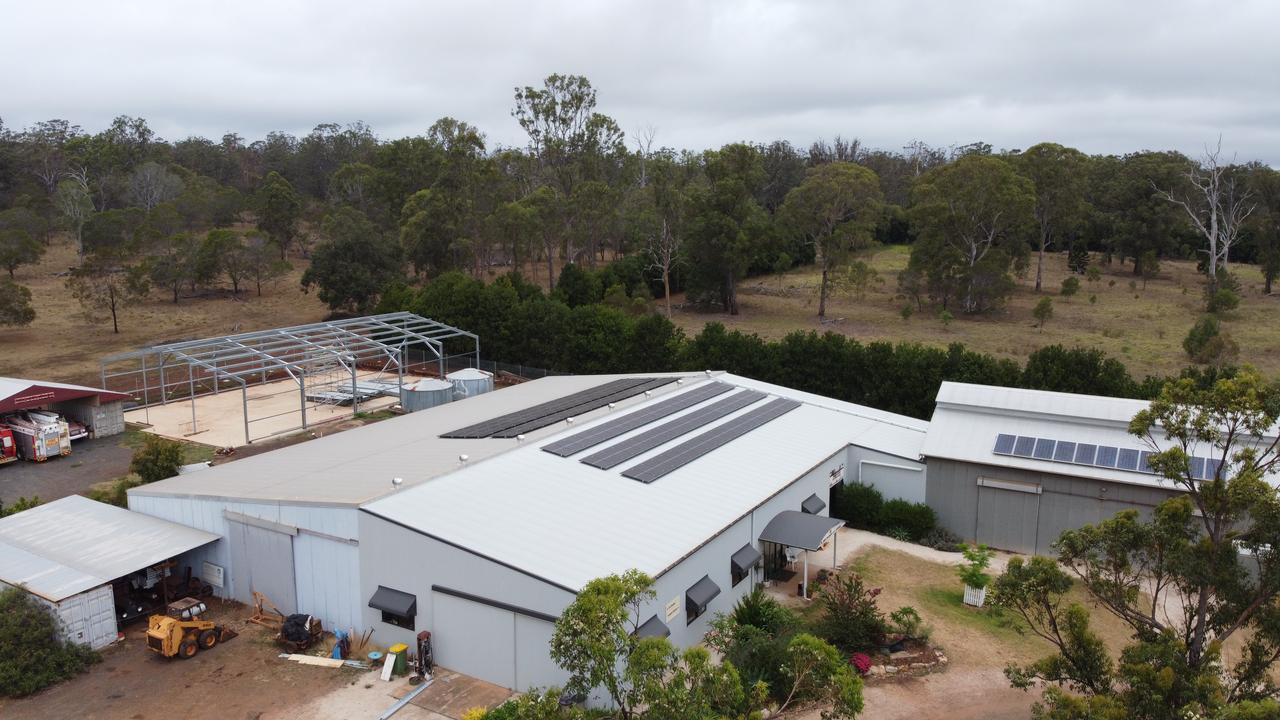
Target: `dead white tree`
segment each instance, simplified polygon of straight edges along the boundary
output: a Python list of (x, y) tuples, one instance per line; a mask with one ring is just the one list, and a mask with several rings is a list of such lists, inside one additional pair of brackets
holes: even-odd
[(86, 178), (82, 175), (71, 174), (69, 178), (61, 181), (57, 186), (53, 199), (54, 205), (64, 217), (65, 221), (75, 240), (78, 256), (83, 258), (85, 254), (83, 239), (83, 228), (95, 209)]
[(180, 177), (168, 171), (165, 167), (154, 162), (147, 162), (137, 168), (131, 176), (129, 190), (132, 201), (149, 213), (157, 206), (178, 196), (184, 190), (184, 184)]
[(672, 312), (670, 282), (671, 273), (680, 259), (680, 253), (682, 242), (681, 234), (675, 231), (668, 217), (664, 215), (659, 219), (658, 228), (649, 239), (648, 250), (652, 260), (650, 267), (660, 272), (663, 279), (665, 308), (668, 320), (672, 317)]
[(1219, 269), (1227, 271), (1231, 246), (1237, 241), (1242, 225), (1257, 206), (1250, 202), (1251, 192), (1237, 186), (1237, 178), (1231, 165), (1220, 162), (1221, 140), (1219, 136), (1217, 146), (1211, 150), (1207, 145), (1202, 161), (1186, 173), (1190, 185), (1181, 195), (1172, 188), (1163, 189), (1152, 183), (1159, 196), (1183, 208), (1192, 224), (1207, 242), (1209, 286), (1216, 287)]
[(652, 154), (652, 150), (657, 134), (657, 128), (652, 125), (644, 125), (637, 134), (636, 140), (639, 164), (639, 172), (638, 185), (641, 189), (648, 185), (647, 162)]

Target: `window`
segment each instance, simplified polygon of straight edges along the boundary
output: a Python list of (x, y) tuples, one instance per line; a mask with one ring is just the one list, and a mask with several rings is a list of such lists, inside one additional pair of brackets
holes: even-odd
[(381, 614), (382, 622), (399, 627), (414, 630), (415, 628), (414, 618), (410, 616), (405, 616), (392, 613), (384, 610)]
[(750, 576), (751, 569), (760, 563), (762, 556), (749, 542), (731, 556), (731, 578), (732, 586), (736, 586), (743, 580)]
[(720, 587), (705, 574), (701, 579), (686, 591), (686, 625), (692, 624), (700, 616), (705, 613), (709, 604), (720, 592)]
[(380, 610), (382, 622), (411, 630), (415, 629), (416, 603), (416, 596), (408, 593), (382, 586), (378, 586), (377, 590), (368, 603), (369, 607)]

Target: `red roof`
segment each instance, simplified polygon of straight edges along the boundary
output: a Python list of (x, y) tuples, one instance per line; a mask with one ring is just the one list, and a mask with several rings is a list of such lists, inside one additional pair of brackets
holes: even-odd
[(104, 389), (53, 382), (38, 381), (16, 378), (0, 377), (0, 412), (37, 408), (50, 403), (60, 402), (94, 396), (98, 396), (100, 402), (111, 402), (131, 399), (129, 395)]

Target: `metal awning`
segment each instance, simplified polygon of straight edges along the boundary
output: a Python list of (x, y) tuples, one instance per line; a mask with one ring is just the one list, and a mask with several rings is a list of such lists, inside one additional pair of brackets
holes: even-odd
[(413, 618), (416, 614), (416, 596), (379, 585), (375, 593), (368, 603), (369, 607), (406, 618)]
[(696, 608), (697, 613), (702, 613), (708, 605), (721, 591), (720, 587), (705, 574), (701, 579), (686, 591), (686, 607)]
[(745, 573), (750, 569), (759, 564), (762, 558), (761, 553), (751, 544), (747, 544), (737, 551), (731, 557), (731, 564), (734, 571), (740, 573)]
[(780, 513), (768, 523), (759, 536), (759, 540), (812, 551), (820, 549), (827, 538), (845, 523), (841, 520), (797, 511), (786, 510)]
[(649, 637), (669, 637), (671, 632), (668, 626), (655, 614), (637, 628), (634, 635), (637, 639), (641, 639)]
[(826, 508), (826, 503), (815, 494), (812, 494), (801, 503), (802, 511), (809, 514), (816, 515)]

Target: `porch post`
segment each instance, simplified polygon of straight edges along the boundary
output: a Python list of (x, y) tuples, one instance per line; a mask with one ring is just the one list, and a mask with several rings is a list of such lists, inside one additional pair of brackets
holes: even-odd
[(802, 583), (802, 594), (805, 599), (808, 599), (807, 587), (808, 577), (808, 550), (806, 550), (804, 560), (804, 573)]

